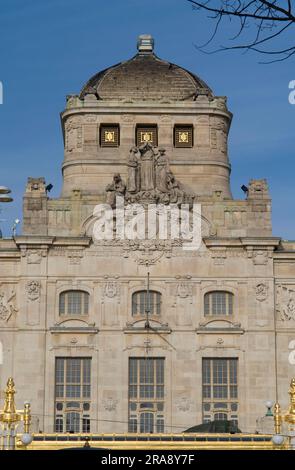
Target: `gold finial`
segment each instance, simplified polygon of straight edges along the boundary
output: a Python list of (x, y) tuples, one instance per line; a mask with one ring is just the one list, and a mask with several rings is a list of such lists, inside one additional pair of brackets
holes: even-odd
[(290, 384), (289, 394), (290, 396), (290, 404), (288, 412), (285, 417), (285, 419), (288, 423), (295, 424), (295, 377), (293, 377)]
[(21, 420), (24, 424), (24, 433), (21, 438), (22, 445), (27, 446), (32, 442), (32, 437), (29, 432), (31, 421), (31, 417), (30, 402), (25, 402), (23, 410), (16, 410), (14, 397), (15, 393), (15, 386), (13, 378), (10, 377), (7, 382), (7, 387), (5, 393), (5, 399), (3, 411), (0, 411), (0, 424), (4, 432), (0, 441), (0, 450), (14, 450), (16, 445), (16, 427)]
[(15, 422), (19, 420), (19, 416), (16, 412), (14, 397), (15, 393), (15, 386), (13, 378), (10, 377), (7, 382), (7, 387), (5, 393), (6, 396), (4, 405), (3, 414), (4, 419), (8, 422)]
[(280, 434), (281, 432), (281, 426), (282, 422), (281, 409), (279, 403), (275, 403), (274, 408), (274, 412), (275, 430), (275, 434)]
[(25, 433), (29, 433), (31, 421), (31, 414), (30, 403), (28, 402), (27, 401), (24, 405), (24, 412), (23, 417), (24, 427), (24, 431)]

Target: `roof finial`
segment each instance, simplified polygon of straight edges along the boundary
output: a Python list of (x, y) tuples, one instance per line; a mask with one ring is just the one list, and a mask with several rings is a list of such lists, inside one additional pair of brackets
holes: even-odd
[(140, 54), (141, 53), (152, 53), (154, 48), (154, 40), (152, 36), (147, 34), (143, 34), (145, 35), (140, 35), (138, 38), (137, 44), (137, 48)]

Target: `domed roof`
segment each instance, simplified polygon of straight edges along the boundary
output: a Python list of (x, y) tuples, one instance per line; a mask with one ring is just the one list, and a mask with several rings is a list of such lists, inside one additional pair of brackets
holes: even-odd
[(212, 96), (212, 92), (206, 83), (192, 73), (181, 67), (158, 58), (153, 52), (153, 39), (149, 36), (145, 35), (139, 37), (138, 48), (138, 53), (131, 59), (110, 67), (94, 75), (83, 88), (80, 95), (80, 99), (84, 99), (87, 94), (95, 94), (99, 100), (128, 102), (149, 101), (165, 102), (194, 101), (197, 95), (202, 94)]

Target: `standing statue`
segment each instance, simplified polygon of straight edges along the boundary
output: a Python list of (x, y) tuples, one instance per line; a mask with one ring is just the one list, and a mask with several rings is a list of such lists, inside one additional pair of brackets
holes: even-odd
[(128, 165), (128, 175), (127, 188), (128, 192), (133, 193), (137, 192), (139, 188), (139, 183), (138, 178), (139, 180), (138, 167), (139, 165), (138, 158), (140, 155), (139, 151), (137, 147), (132, 147), (130, 151), (130, 155), (129, 158), (127, 165)]
[(156, 189), (161, 192), (166, 193), (168, 189), (167, 186), (167, 177), (168, 165), (167, 158), (165, 154), (166, 150), (162, 148), (159, 148), (158, 155), (156, 162)]
[(181, 190), (178, 182), (175, 178), (175, 177), (171, 171), (169, 171), (167, 175), (167, 183), (168, 189), (171, 195), (170, 202), (173, 203), (183, 203), (184, 199), (184, 191)]
[(153, 148), (150, 143), (146, 143), (139, 147), (140, 155), (141, 153), (140, 164), (140, 187), (141, 191), (149, 191), (153, 190), (155, 186), (154, 179), (154, 153)]
[(111, 207), (115, 207), (116, 200), (116, 196), (119, 196), (124, 197), (126, 190), (126, 185), (123, 181), (119, 173), (118, 173), (113, 176), (113, 181), (111, 184), (107, 185), (106, 190), (107, 196), (106, 201)]

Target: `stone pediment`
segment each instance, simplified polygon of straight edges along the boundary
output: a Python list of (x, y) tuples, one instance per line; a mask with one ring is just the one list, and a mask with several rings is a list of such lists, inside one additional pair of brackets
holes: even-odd
[(143, 333), (152, 333), (153, 331), (170, 333), (171, 329), (169, 328), (168, 323), (162, 323), (159, 321), (151, 319), (149, 319), (149, 328), (146, 328), (146, 319), (142, 319), (135, 321), (126, 323), (125, 333), (135, 332), (138, 333), (142, 332)]
[(70, 318), (61, 321), (57, 323), (52, 327), (50, 329), (51, 333), (65, 333), (69, 332), (90, 333), (94, 334), (99, 332), (98, 328), (94, 326), (96, 325), (93, 323), (89, 324), (88, 322), (82, 319), (76, 319)]
[(243, 334), (245, 329), (241, 328), (241, 323), (236, 323), (224, 318), (219, 318), (221, 319), (211, 319), (207, 321), (199, 323), (199, 327), (195, 330), (198, 334), (203, 333), (210, 333), (223, 332), (230, 333)]

